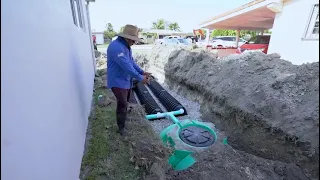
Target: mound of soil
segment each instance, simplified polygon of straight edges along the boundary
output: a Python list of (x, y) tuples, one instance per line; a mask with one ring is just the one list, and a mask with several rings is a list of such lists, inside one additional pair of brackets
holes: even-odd
[(193, 97), (201, 101), (206, 108), (207, 120), (218, 119), (222, 119), (219, 122), (215, 121), (219, 128), (224, 130), (230, 138), (230, 144), (237, 149), (265, 158), (290, 163), (295, 163), (302, 167), (306, 175), (313, 177), (319, 177), (319, 72), (319, 62), (297, 66), (281, 59), (277, 54), (267, 55), (257, 52), (233, 56), (217, 59), (215, 55), (202, 51), (198, 52), (183, 50), (178, 50), (170, 53), (164, 68), (167, 80), (185, 86), (185, 94), (192, 92)]

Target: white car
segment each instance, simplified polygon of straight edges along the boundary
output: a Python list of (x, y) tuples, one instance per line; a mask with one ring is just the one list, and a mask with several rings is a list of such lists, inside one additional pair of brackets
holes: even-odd
[(161, 39), (157, 39), (155, 40), (155, 44), (163, 44), (163, 43), (166, 39), (179, 38), (181, 37), (179, 36), (166, 36)]
[(165, 39), (164, 40), (163, 45), (178, 45), (187, 46), (193, 44), (191, 43), (186, 39), (182, 38), (167, 38)]
[[(210, 44), (212, 47), (213, 48), (229, 48), (231, 47), (236, 48), (236, 36), (216, 36), (218, 37), (214, 37), (210, 43)], [(239, 37), (239, 41), (238, 46), (240, 46), (246, 43), (246, 41), (244, 39), (240, 38)]]

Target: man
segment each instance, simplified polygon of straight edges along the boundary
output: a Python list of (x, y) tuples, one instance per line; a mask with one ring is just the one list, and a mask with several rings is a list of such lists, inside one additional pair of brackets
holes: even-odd
[(133, 78), (140, 82), (147, 83), (149, 78), (151, 74), (142, 70), (134, 61), (132, 54), (131, 47), (136, 41), (140, 41), (138, 34), (138, 27), (131, 25), (126, 25), (122, 33), (117, 34), (118, 38), (110, 43), (107, 50), (107, 87), (111, 88), (117, 100), (117, 106), (116, 115), (117, 123), (119, 130), (118, 132), (122, 135), (126, 135), (125, 128), (125, 124), (127, 117), (127, 108), (131, 93), (131, 89), (133, 85)]

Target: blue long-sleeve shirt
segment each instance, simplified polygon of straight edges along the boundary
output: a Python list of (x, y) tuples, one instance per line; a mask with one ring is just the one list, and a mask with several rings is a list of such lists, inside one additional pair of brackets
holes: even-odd
[(112, 41), (108, 47), (107, 52), (107, 88), (118, 87), (118, 88), (129, 89), (132, 87), (132, 78), (134, 78), (138, 80), (138, 81), (142, 81), (144, 77), (143, 76), (144, 71), (136, 64), (132, 56), (132, 52), (131, 49), (123, 38), (119, 37), (116, 40)]

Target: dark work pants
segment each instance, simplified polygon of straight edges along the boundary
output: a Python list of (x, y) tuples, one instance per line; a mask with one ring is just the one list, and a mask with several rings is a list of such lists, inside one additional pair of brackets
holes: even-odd
[(117, 124), (119, 128), (119, 130), (123, 130), (124, 126), (125, 128), (125, 123), (127, 119), (127, 111), (128, 103), (130, 99), (131, 93), (131, 89), (125, 89), (114, 87), (113, 86), (112, 91), (115, 96), (117, 100), (117, 105), (116, 114)]

